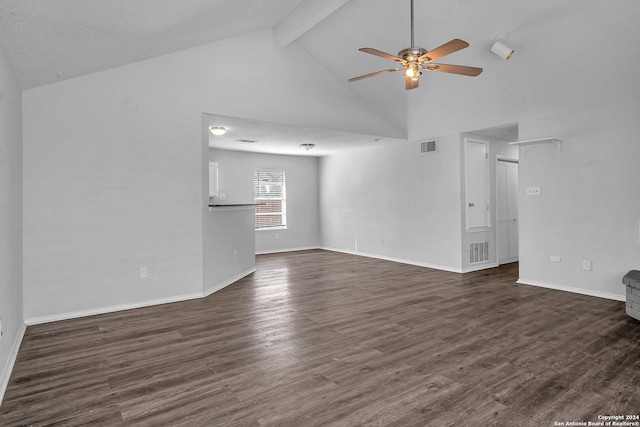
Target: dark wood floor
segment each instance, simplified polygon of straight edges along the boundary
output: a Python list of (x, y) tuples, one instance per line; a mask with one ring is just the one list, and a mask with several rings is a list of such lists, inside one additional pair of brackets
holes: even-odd
[(626, 316), (623, 303), (516, 284), (517, 264), (463, 275), (324, 251), (258, 256), (258, 272), (204, 299), (28, 327), (0, 413), (0, 425), (62, 425), (333, 426), (552, 426), (554, 421), (596, 421), (598, 415), (640, 413), (640, 323)]

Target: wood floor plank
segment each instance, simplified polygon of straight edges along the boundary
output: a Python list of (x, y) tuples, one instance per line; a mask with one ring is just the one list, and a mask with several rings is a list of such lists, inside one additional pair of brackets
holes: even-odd
[(623, 303), (535, 287), (516, 285), (517, 263), (465, 275), (320, 250), (257, 256), (257, 272), (206, 298), (28, 327), (0, 411), (0, 426), (86, 425), (283, 426), (548, 426), (557, 421), (596, 421), (599, 414), (637, 414), (640, 410), (640, 323), (625, 314)]

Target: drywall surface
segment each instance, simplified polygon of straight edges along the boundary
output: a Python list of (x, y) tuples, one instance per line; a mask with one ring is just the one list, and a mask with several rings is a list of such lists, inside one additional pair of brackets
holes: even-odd
[(206, 295), (227, 285), (247, 274), (255, 269), (255, 245), (254, 222), (254, 209), (245, 207), (243, 208), (220, 208), (206, 212), (204, 231), (204, 278), (203, 291)]
[[(389, 127), (343, 87), (344, 83), (325, 73), (305, 51), (294, 45), (282, 50), (273, 48), (269, 29), (256, 33), (25, 91), (23, 95), (24, 129), (24, 280), (25, 318), (42, 321), (105, 308), (122, 307), (203, 292), (203, 207), (208, 202), (203, 196), (202, 112), (356, 132), (389, 133)], [(260, 65), (260, 72), (246, 74), (246, 52), (252, 52), (252, 63)], [(148, 267), (148, 278), (141, 278), (140, 268)], [(304, 75), (295, 71), (303, 67)]]
[(432, 153), (420, 154), (420, 142), (394, 144), (320, 158), (320, 197), (322, 246), (326, 248), (377, 256), (457, 271), (461, 270), (460, 155), (460, 135), (438, 137), (438, 150)]
[(21, 93), (12, 71), (7, 64), (4, 52), (0, 51), (0, 317), (2, 321), (2, 335), (0, 339), (0, 402), (9, 378), (13, 358), (17, 350), (23, 329), (22, 258), (22, 125)]
[[(520, 148), (519, 200), (520, 204), (520, 280), (525, 283), (555, 286), (590, 294), (624, 300), (625, 290), (620, 280), (628, 270), (640, 268), (639, 222), (640, 218), (640, 197), (638, 192), (640, 145), (635, 142), (640, 132), (640, 103), (628, 103), (597, 109), (575, 112), (519, 122), (520, 140), (554, 136), (564, 139), (559, 152), (553, 144), (532, 145)], [(540, 187), (540, 196), (526, 196), (527, 187)], [(592, 261), (592, 271), (583, 271), (583, 260)], [(550, 256), (560, 257), (561, 262), (550, 262)]]
[(261, 253), (317, 247), (320, 243), (319, 229), (318, 158), (314, 157), (275, 155), (213, 149), (209, 151), (211, 161), (217, 161), (219, 166), (219, 192), (226, 195), (226, 199), (218, 203), (253, 203), (253, 172), (255, 168), (284, 169), (286, 178), (286, 202), (287, 228), (276, 230), (260, 230), (255, 232), (256, 253)]

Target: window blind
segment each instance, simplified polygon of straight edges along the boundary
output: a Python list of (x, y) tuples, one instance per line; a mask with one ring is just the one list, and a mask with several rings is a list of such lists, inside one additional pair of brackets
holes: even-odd
[(254, 169), (254, 203), (256, 204), (255, 225), (255, 229), (265, 229), (286, 226), (286, 192), (285, 171), (280, 169), (258, 169)]

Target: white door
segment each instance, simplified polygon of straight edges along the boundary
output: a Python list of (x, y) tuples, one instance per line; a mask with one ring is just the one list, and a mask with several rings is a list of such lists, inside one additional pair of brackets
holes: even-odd
[(498, 252), (498, 264), (501, 264), (518, 261), (518, 248), (519, 244), (518, 229), (518, 163), (514, 161), (498, 160), (496, 167), (497, 193), (497, 230)]
[(467, 229), (482, 227), (487, 227), (490, 225), (489, 216), (489, 190), (488, 143), (484, 141), (478, 141), (469, 139), (465, 139), (465, 175), (466, 213)]

